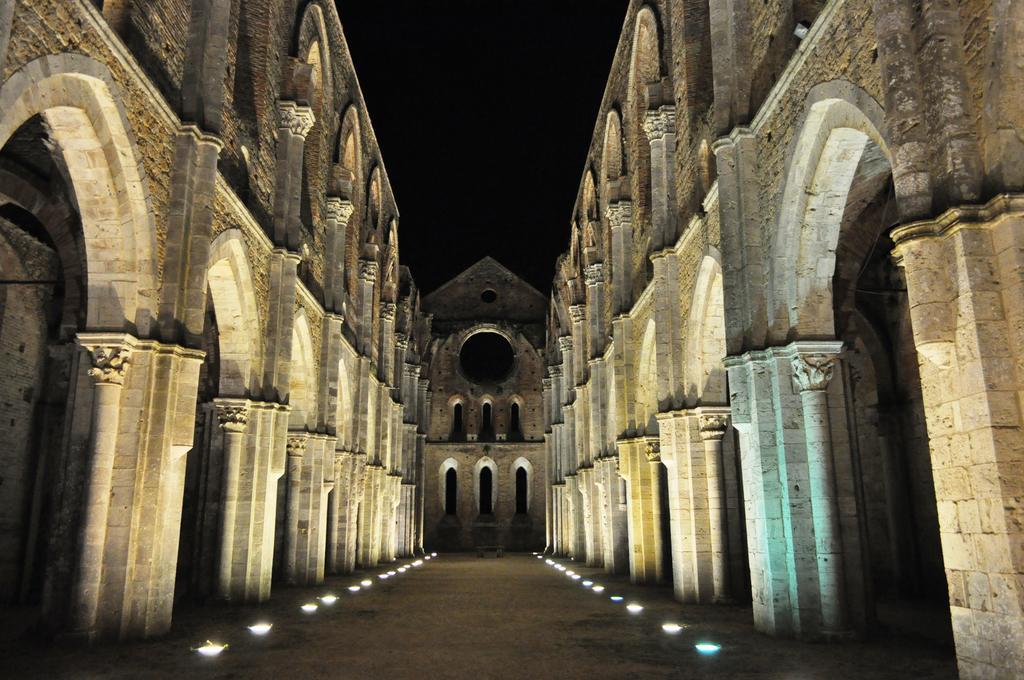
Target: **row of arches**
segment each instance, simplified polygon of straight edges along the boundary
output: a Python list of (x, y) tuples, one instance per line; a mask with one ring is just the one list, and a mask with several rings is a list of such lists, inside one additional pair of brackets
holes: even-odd
[[(472, 425), (475, 430), (472, 434), (476, 441), (491, 442), (498, 440), (520, 441), (524, 439), (522, 420), (522, 404), (519, 398), (510, 399), (507, 404), (507, 417), (502, 420), (503, 427), (497, 427), (494, 401), (485, 397), (480, 400), (477, 407), (479, 414), (478, 421)], [(456, 396), (451, 399), (451, 430), (448, 441), (466, 441), (471, 427), (465, 405), (466, 401), (462, 396)]]
[[(473, 469), (475, 506), (479, 515), (494, 515), (499, 494), (498, 469), (493, 459), (486, 457), (478, 461)], [(524, 515), (530, 512), (532, 465), (527, 459), (521, 457), (512, 463), (509, 471), (513, 481), (513, 490), (512, 495), (515, 515)], [(443, 487), (437, 497), (442, 500), (444, 515), (457, 516), (459, 512), (458, 462), (450, 457), (441, 464), (439, 476)]]

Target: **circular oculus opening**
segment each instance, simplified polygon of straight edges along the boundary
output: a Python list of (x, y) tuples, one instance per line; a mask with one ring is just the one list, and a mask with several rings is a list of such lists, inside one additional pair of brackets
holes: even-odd
[(476, 383), (495, 383), (504, 380), (511, 373), (515, 360), (515, 352), (507, 339), (499, 333), (483, 331), (472, 335), (463, 345), (459, 354), (460, 365), (465, 376)]
[(487, 289), (482, 292), (480, 297), (483, 302), (489, 304), (493, 303), (497, 300), (497, 295), (495, 291), (491, 289)]

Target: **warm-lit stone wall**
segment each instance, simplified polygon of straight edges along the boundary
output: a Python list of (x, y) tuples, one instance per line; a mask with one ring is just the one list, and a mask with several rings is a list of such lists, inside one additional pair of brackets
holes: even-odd
[(1019, 39), (1024, 28), (1021, 3), (849, 0), (744, 2), (631, 1), (580, 182), (568, 250), (558, 262), (548, 320), (544, 395), (550, 483), (549, 549), (648, 582), (670, 582), (681, 602), (751, 601), (755, 626), (765, 633), (810, 640), (868, 636), (876, 630), (876, 601), (921, 597), (947, 603), (962, 678), (1019, 677), (1024, 664), (1022, 488), (1017, 313), (1024, 297), (1016, 284), (1024, 121)]
[(305, 584), (422, 549), (422, 446), (430, 400), (421, 360), (431, 333), (411, 273), (400, 264), (397, 242), (398, 212), (333, 3), (219, 0), (128, 2), (21, 0), (0, 5), (0, 341), (0, 398), (5, 442), (0, 517), (0, 599), (41, 605), (52, 628), (88, 639), (146, 637), (167, 631), (176, 605), (186, 600), (264, 601), (275, 582)]
[(470, 550), (480, 546), (501, 546), (507, 550), (539, 550), (544, 547), (546, 467), (543, 428), (542, 378), (545, 365), (540, 352), (547, 299), (493, 259), (485, 258), (423, 299), (423, 310), (432, 316), (432, 337), (427, 356), (432, 399), (424, 459), (424, 538), (427, 548), (446, 550)]

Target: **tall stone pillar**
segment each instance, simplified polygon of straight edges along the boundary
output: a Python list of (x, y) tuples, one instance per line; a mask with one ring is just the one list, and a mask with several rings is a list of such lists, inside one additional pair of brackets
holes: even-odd
[(843, 380), (827, 380), (828, 368), (833, 365), (841, 345), (836, 341), (799, 342), (727, 358), (733, 423), (739, 434), (755, 627), (766, 633), (812, 639), (839, 635), (847, 629), (864, 629), (870, 613), (865, 584), (859, 498), (848, 424), (846, 387)]
[(608, 573), (625, 574), (629, 572), (630, 552), (627, 505), (621, 491), (623, 480), (619, 473), (620, 460), (618, 453), (613, 453), (598, 459), (595, 463), (595, 469), (598, 474), (598, 486), (602, 509), (602, 530), (603, 566)]
[(729, 525), (725, 467), (723, 452), (723, 440), (728, 427), (728, 415), (724, 412), (704, 412), (699, 415), (699, 430), (704, 447), (709, 513), (710, 544), (714, 597), (715, 602), (727, 603), (732, 601), (732, 595), (729, 565)]
[(654, 271), (655, 292), (654, 301), (655, 333), (655, 348), (657, 359), (657, 376), (656, 393), (659, 410), (678, 408), (682, 405), (683, 397), (682, 391), (684, 383), (681, 363), (684, 352), (684, 331), (681, 325), (678, 257), (673, 249), (667, 248), (650, 256)]
[(303, 433), (290, 433), (287, 440), (287, 460), (286, 477), (287, 483), (285, 535), (285, 578), (288, 585), (295, 585), (299, 584), (298, 567), (298, 550), (300, 526), (300, 496), (302, 492), (302, 480), (303, 458), (306, 454), (307, 442), (307, 436)]
[(605, 284), (604, 265), (598, 262), (586, 266), (584, 270), (584, 280), (586, 285), (589, 328), (588, 359), (593, 359), (599, 357), (603, 354), (606, 343), (607, 332), (604, 319), (605, 299)]
[(351, 201), (337, 196), (328, 196), (326, 203), (326, 215), (327, 253), (325, 283), (325, 302), (327, 309), (336, 312), (343, 312), (345, 272), (345, 250), (347, 242), (348, 225), (355, 208)]
[(1024, 354), (1024, 267), (1020, 254), (1024, 249), (1024, 195), (1003, 193), (985, 205), (954, 208), (936, 218), (898, 227), (892, 233), (897, 257), (905, 270), (914, 338), (918, 356), (953, 629), (961, 678), (1018, 677), (1024, 665), (1024, 507), (1024, 425), (1019, 397), (1024, 381), (1020, 368)]
[(303, 161), (305, 139), (315, 122), (315, 117), (310, 106), (300, 105), (293, 101), (278, 101), (278, 133), (275, 193), (273, 215), (273, 239), (275, 244), (297, 252), (301, 245), (302, 230), (300, 221), (301, 191), (304, 174), (302, 165)]
[(370, 357), (372, 353), (373, 331), (373, 315), (375, 303), (374, 290), (378, 275), (379, 265), (374, 259), (361, 259), (359, 265), (360, 294), (359, 299), (359, 324), (357, 332), (358, 340), (358, 350), (363, 356)]
[(615, 314), (626, 314), (632, 305), (632, 229), (633, 211), (632, 202), (626, 199), (609, 203), (606, 209), (606, 216), (610, 226), (612, 237), (612, 265), (614, 276), (612, 281), (613, 307)]
[(630, 581), (639, 584), (652, 584), (664, 582), (662, 557), (663, 551), (661, 528), (660, 491), (658, 481), (658, 468), (660, 461), (660, 442), (652, 436), (619, 441), (619, 457), (622, 462), (621, 473), (628, 485), (628, 498), (627, 503), (629, 544), (631, 548), (630, 557)]
[(79, 561), (75, 581), (71, 614), (71, 629), (73, 634), (85, 636), (89, 641), (96, 637), (103, 581), (104, 554), (107, 538), (113, 470), (119, 432), (121, 395), (134, 344), (134, 338), (121, 334), (79, 334), (78, 342), (89, 354), (91, 365), (87, 374), (95, 380), (92, 420), (92, 437), (81, 532)]
[(217, 589), (218, 596), (225, 600), (232, 600), (233, 571), (235, 547), (235, 531), (237, 523), (239, 496), (239, 487), (245, 443), (245, 433), (248, 420), (248, 400), (219, 399), (214, 401), (220, 426), (224, 433), (224, 459), (221, 495), (220, 547)]
[(838, 360), (841, 343), (834, 343), (834, 348), (824, 347), (825, 352), (819, 352), (816, 346), (811, 353), (795, 352), (792, 358), (793, 373), (803, 404), (804, 428), (806, 443), (808, 489), (814, 521), (814, 530), (822, 625), (822, 631), (827, 637), (844, 633), (848, 630), (846, 587), (838, 502), (826, 390)]
[(650, 144), (651, 154), (651, 191), (652, 251), (657, 251), (674, 245), (676, 235), (675, 212), (677, 205), (675, 194), (675, 151), (676, 143), (675, 120), (675, 106), (665, 105), (646, 112), (642, 124)]

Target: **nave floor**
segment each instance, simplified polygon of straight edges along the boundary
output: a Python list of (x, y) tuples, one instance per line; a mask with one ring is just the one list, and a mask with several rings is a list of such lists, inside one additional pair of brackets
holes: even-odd
[[(474, 555), (445, 555), (382, 582), (375, 575), (413, 561), (407, 560), (353, 576), (330, 578), (325, 586), (313, 589), (277, 589), (270, 603), (261, 607), (199, 607), (177, 613), (172, 632), (160, 640), (83, 649), (57, 644), (46, 645), (14, 632), (27, 611), (0, 610), (0, 678), (272, 678), (279, 680), (314, 678), (374, 679), (605, 678), (777, 678), (781, 679), (956, 678), (952, 647), (922, 634), (883, 634), (866, 643), (853, 642), (840, 645), (807, 644), (770, 638), (753, 632), (749, 608), (685, 606), (672, 601), (670, 589), (630, 586), (626, 580), (564, 561), (560, 563), (607, 588), (598, 595), (532, 556), (512, 555), (496, 560), (493, 554), (481, 560)], [(230, 644), (218, 658), (204, 658), (189, 649), (209, 639)], [(336, 593), (339, 601), (312, 614), (300, 612), (300, 605), (326, 593)], [(716, 656), (702, 656), (693, 649), (697, 641), (712, 641), (723, 646)], [(275, 625), (266, 637), (254, 637), (245, 627), (262, 619)], [(667, 620), (687, 625), (681, 633), (668, 636), (660, 627)], [(372, 577), (375, 585), (353, 595), (346, 588)], [(911, 620), (943, 615), (941, 609), (912, 612)], [(637, 601), (646, 608), (639, 614), (629, 615), (624, 604)], [(625, 596), (621, 604), (608, 600), (613, 593)]]

